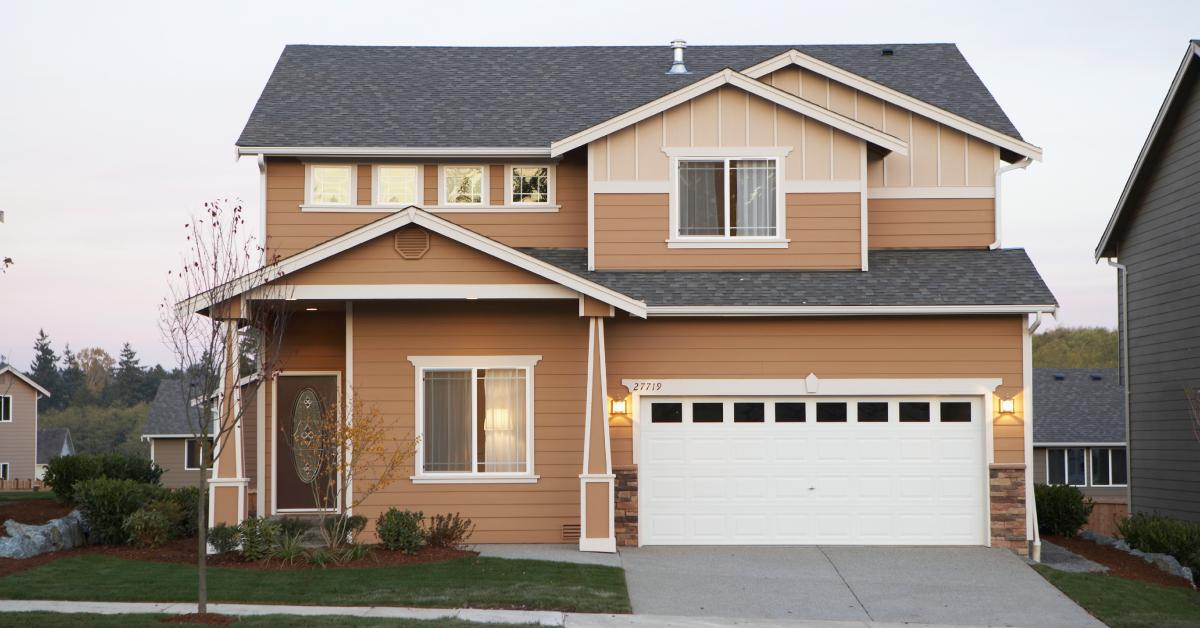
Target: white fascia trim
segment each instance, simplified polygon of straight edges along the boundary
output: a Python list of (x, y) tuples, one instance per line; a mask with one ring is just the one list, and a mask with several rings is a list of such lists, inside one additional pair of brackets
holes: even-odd
[(143, 434), (141, 438), (147, 440), (152, 439), (194, 439), (198, 437), (194, 434)]
[(812, 193), (858, 193), (862, 191), (860, 180), (805, 181), (783, 181), (781, 185), (784, 192), (797, 194)]
[(459, 475), (438, 475), (434, 474), (414, 475), (409, 478), (413, 484), (533, 484), (539, 481), (540, 475), (506, 475), (500, 474), (492, 475), (482, 474), (472, 475), (467, 474)]
[[(336, 284), (326, 285), (295, 285), (290, 287), (290, 299), (301, 300), (369, 300), (476, 299), (576, 299), (580, 293), (558, 284)], [(257, 296), (254, 290), (250, 292), (251, 298)]]
[(276, 146), (254, 147), (238, 147), (238, 155), (290, 156), (301, 157), (453, 157), (457, 158), (482, 156), (495, 157), (551, 157), (550, 149), (545, 147), (434, 147), (430, 148), (410, 147), (330, 147)]
[[(271, 265), (250, 273), (218, 289), (222, 295), (242, 294), (328, 258), (409, 224), (415, 224), (547, 279), (642, 318), (646, 317), (646, 307), (644, 303), (582, 278), (415, 207), (409, 207), (318, 245)], [(208, 292), (181, 301), (176, 307), (196, 312), (212, 305)]]
[(765, 239), (759, 240), (755, 239), (731, 237), (732, 238), (677, 238), (665, 240), (669, 249), (786, 249), (789, 245), (790, 239)]
[(407, 360), (418, 368), (533, 368), (542, 359), (542, 355), (498, 355), (486, 356), (462, 355), (460, 356), (408, 356)]
[(599, 193), (659, 193), (666, 194), (671, 192), (671, 185), (669, 180), (660, 181), (592, 181), (590, 192)]
[(897, 188), (868, 188), (868, 198), (875, 199), (946, 198), (992, 198), (996, 196), (994, 187), (979, 186), (975, 187), (919, 187)]
[[(462, 205), (449, 206), (433, 205), (419, 205), (424, 211), (440, 213), (557, 213), (562, 209), (560, 205), (489, 205), (466, 206)], [(311, 213), (392, 213), (403, 210), (407, 206), (383, 205), (325, 205), (302, 204), (300, 208), (302, 212)]]
[(905, 315), (1006, 314), (1024, 314), (1040, 312), (1055, 313), (1058, 306), (1048, 305), (983, 305), (979, 306), (651, 306), (646, 309), (647, 316), (816, 316), (839, 315), (854, 316)]
[(1189, 44), (1188, 48), (1144, 143), (1119, 197), (1117, 203), (1100, 240), (1094, 251), (1094, 259), (1098, 262), (1107, 247), (1117, 223), (1124, 209), (1135, 182), (1139, 179), (1141, 171), (1181, 86), (1184, 78), (1195, 59), (1200, 56), (1200, 44), (1194, 42)]
[(848, 71), (805, 54), (794, 48), (772, 59), (767, 60), (744, 70), (743, 75), (756, 79), (789, 65), (796, 65), (923, 116), (937, 122), (1021, 155), (1038, 161), (1042, 161), (1042, 149), (1036, 146), (997, 131)]
[(877, 130), (865, 124), (818, 106), (731, 69), (724, 69), (681, 89), (585, 130), (551, 144), (551, 156), (558, 156), (692, 99), (722, 86), (731, 85), (863, 140), (902, 155), (908, 155), (908, 144), (903, 140)]
[(1103, 448), (1124, 447), (1128, 446), (1126, 442), (1038, 442), (1034, 441), (1033, 447), (1038, 448), (1071, 448), (1086, 447)]
[(716, 395), (762, 397), (786, 396), (791, 397), (880, 396), (930, 396), (985, 395), (994, 392), (1003, 380), (998, 378), (852, 379), (819, 379), (817, 389), (810, 391), (808, 379), (647, 379), (625, 379), (621, 382), (630, 390), (641, 396), (709, 396)]
[(47, 398), (51, 397), (51, 393), (24, 374), (14, 368), (10, 365), (0, 368), (0, 376), (8, 372), (31, 387), (40, 394)]

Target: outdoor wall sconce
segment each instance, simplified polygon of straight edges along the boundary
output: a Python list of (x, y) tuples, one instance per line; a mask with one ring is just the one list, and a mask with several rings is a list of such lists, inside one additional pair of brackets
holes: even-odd
[(625, 399), (612, 399), (610, 402), (610, 414), (627, 414), (627, 403)]
[(1013, 398), (1005, 398), (1000, 400), (1000, 412), (1003, 414), (1011, 414), (1015, 412), (1015, 402)]

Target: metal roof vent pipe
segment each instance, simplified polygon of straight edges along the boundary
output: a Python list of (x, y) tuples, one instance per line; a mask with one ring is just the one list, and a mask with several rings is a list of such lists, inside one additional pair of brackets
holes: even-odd
[(683, 59), (683, 54), (686, 47), (686, 41), (682, 40), (675, 40), (670, 43), (673, 50), (673, 62), (666, 74), (689, 74)]

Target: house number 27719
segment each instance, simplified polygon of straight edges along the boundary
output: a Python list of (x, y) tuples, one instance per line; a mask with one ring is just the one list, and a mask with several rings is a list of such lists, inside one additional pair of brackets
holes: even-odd
[(642, 381), (644, 382), (633, 382), (631, 388), (631, 392), (652, 392), (661, 391), (663, 386), (662, 382)]

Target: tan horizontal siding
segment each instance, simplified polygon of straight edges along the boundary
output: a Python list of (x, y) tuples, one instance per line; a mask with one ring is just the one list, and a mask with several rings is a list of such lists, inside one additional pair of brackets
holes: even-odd
[[(609, 391), (623, 391), (622, 379), (687, 379), (764, 378), (801, 379), (813, 372), (822, 378), (1001, 378), (1004, 382), (997, 392), (1000, 396), (1019, 395), (1022, 389), (1022, 318), (1017, 316), (1000, 317), (929, 317), (895, 318), (704, 319), (660, 318), (642, 320), (619, 316), (607, 325), (607, 368)], [(996, 462), (1021, 462), (1024, 457), (1023, 425), (1018, 419), (1001, 417), (994, 426)], [(613, 465), (632, 465), (632, 432), (627, 421), (619, 420), (612, 425)]]
[(186, 470), (185, 448), (187, 439), (177, 438), (170, 438), (166, 439), (154, 439), (153, 447), (154, 461), (165, 470), (161, 478), (162, 485), (168, 488), (176, 488), (188, 486), (198, 486), (200, 470)]
[(595, 260), (597, 269), (837, 269), (860, 268), (860, 224), (861, 210), (859, 193), (811, 193), (786, 195), (786, 233), (790, 241), (786, 249), (670, 249), (666, 242), (669, 236), (669, 202), (667, 194), (627, 194), (605, 193), (595, 195)]
[(0, 423), (0, 462), (9, 463), (9, 479), (19, 479), (26, 480), (35, 478), (36, 469), (37, 399), (37, 392), (23, 381), (9, 373), (0, 374), (0, 395), (12, 396), (12, 421)]
[(989, 246), (995, 239), (994, 198), (939, 198), (935, 199), (871, 199), (868, 203), (868, 245), (870, 249), (901, 248), (979, 248)]

